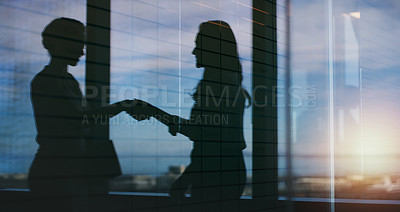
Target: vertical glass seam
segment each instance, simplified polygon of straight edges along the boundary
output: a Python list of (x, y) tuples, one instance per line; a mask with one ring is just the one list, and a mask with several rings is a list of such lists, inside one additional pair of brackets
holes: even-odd
[(330, 161), (330, 211), (333, 212), (335, 211), (335, 164), (334, 157), (335, 147), (334, 143), (335, 139), (334, 134), (334, 85), (333, 64), (334, 60), (333, 55), (334, 51), (333, 46), (333, 23), (332, 4), (332, 0), (328, 0), (328, 66), (329, 88), (329, 144), (330, 148), (329, 152), (330, 156), (329, 163)]

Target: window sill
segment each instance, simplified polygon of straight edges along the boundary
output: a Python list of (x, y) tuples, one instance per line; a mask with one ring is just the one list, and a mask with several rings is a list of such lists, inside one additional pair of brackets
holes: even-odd
[[(167, 194), (134, 192), (110, 192), (109, 196), (103, 198), (101, 201), (106, 202), (108, 207), (118, 210), (137, 211), (135, 210), (158, 211), (173, 211), (186, 206), (177, 205), (171, 201)], [(335, 199), (335, 211), (346, 212), (362, 211), (365, 212), (395, 212), (400, 211), (400, 201), (378, 200), (365, 200), (343, 199)], [(0, 211), (24, 211), (31, 210), (37, 205), (41, 204), (37, 202), (44, 201), (35, 199), (32, 197), (27, 189), (0, 189)], [(328, 198), (294, 198), (292, 206), (294, 211), (310, 211), (326, 212), (330, 211), (330, 202)], [(289, 205), (287, 201), (282, 198), (280, 198), (279, 202), (272, 207), (268, 207), (267, 202), (246, 197), (241, 199), (240, 206), (243, 210), (241, 211), (250, 211), (271, 208), (281, 208), (283, 212)], [(281, 210), (273, 210), (277, 212)]]

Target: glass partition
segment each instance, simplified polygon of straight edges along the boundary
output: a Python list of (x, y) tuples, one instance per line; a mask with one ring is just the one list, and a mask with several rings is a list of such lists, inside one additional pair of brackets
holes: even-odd
[[(278, 1), (285, 9), (277, 10), (278, 16), (289, 17), (290, 40), (285, 40), (278, 36), (278, 40), (290, 45), (290, 60), (285, 69), (279, 70), (282, 74), (286, 70), (290, 71), (289, 75), (279, 74), (278, 79), (290, 80), (290, 87), (285, 95), (291, 103), (289, 125), (283, 125), (288, 118), (282, 113), (277, 115), (286, 119), (279, 119), (281, 132), (279, 140), (280, 144), (280, 163), (282, 196), (286, 194), (300, 201), (348, 202), (359, 203), (360, 199), (369, 203), (394, 203), (386, 200), (398, 200), (399, 190), (398, 148), (397, 140), (398, 104), (397, 97), (398, 83), (396, 69), (398, 65), (397, 57), (400, 52), (396, 47), (399, 16), (396, 11), (400, 5), (394, 1), (355, 0), (351, 1), (312, 1), (293, 0), (289, 1)], [(282, 20), (281, 27), (286, 27)], [(285, 67), (283, 61), (280, 66)], [(291, 139), (287, 140), (287, 134)], [(290, 143), (290, 149), (286, 146)], [(282, 104), (286, 101), (281, 99)]]
[[(328, 201), (331, 196), (332, 166), (329, 137), (330, 133), (330, 89), (328, 63), (329, 65), (328, 51), (329, 45), (327, 36), (329, 31), (326, 2), (297, 0), (289, 1), (282, 0), (277, 2), (277, 41), (278, 53), (277, 97), (278, 137), (279, 199), (293, 201), (317, 201), (322, 198)], [(295, 210), (289, 206), (288, 211)]]

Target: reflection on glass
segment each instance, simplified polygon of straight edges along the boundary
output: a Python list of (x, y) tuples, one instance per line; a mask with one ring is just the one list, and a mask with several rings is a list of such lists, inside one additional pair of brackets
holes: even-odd
[[(400, 6), (396, 1), (333, 1), (332, 7), (333, 33), (334, 70), (333, 81), (333, 108), (329, 108), (329, 99), (328, 50), (328, 26), (327, 8), (324, 2), (314, 1), (292, 0), (291, 5), (291, 72), (292, 80), (290, 97), (292, 104), (291, 112), (292, 152), (291, 151), (294, 197), (320, 197), (340, 199), (398, 200), (400, 193), (400, 175), (398, 153), (398, 112), (399, 105), (396, 91), (400, 86), (397, 73), (399, 49), (395, 47), (398, 42), (393, 29), (398, 29), (399, 17), (396, 11)], [(329, 133), (334, 134), (334, 151), (332, 167), (330, 158)], [(333, 110), (333, 132), (329, 131), (329, 110)], [(280, 161), (285, 160), (285, 148), (281, 148)], [(330, 186), (333, 182), (335, 187), (335, 192), (332, 197)], [(285, 166), (280, 162), (281, 168), (285, 171)], [(285, 42), (284, 39), (278, 37), (278, 41)], [(281, 192), (285, 194), (284, 185)], [(285, 140), (281, 135), (280, 142)], [(280, 14), (284, 15), (284, 9)]]

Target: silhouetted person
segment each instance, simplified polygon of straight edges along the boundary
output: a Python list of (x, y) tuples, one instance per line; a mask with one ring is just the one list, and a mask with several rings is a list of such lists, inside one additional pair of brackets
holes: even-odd
[(193, 52), (197, 60), (196, 68), (204, 68), (203, 77), (195, 89), (193, 96), (194, 102), (189, 119), (174, 117), (158, 109), (155, 117), (169, 126), (171, 134), (179, 133), (186, 136), (193, 141), (193, 149), (191, 153), (191, 162), (180, 177), (173, 184), (170, 191), (171, 198), (181, 201), (190, 187), (193, 202), (201, 203), (201, 206), (195, 206), (194, 209), (205, 211), (233, 211), (239, 208), (237, 203), (243, 192), (246, 182), (246, 170), (242, 150), (246, 148), (243, 133), (243, 117), (246, 99), (251, 100), (248, 92), (241, 86), (242, 80), (242, 67), (239, 60), (236, 41), (233, 33), (229, 25), (222, 21), (209, 21), (201, 24), (196, 40), (196, 46)]
[[(85, 27), (82, 23), (76, 20), (67, 18), (57, 18), (47, 25), (42, 33), (42, 44), (49, 52), (51, 59), (49, 64), (35, 76), (31, 83), (31, 99), (33, 107), (37, 132), (36, 141), (39, 147), (29, 171), (28, 180), (29, 189), (38, 196), (48, 197), (46, 203), (41, 206), (41, 211), (87, 211), (87, 195), (92, 192), (106, 194), (108, 190), (108, 177), (96, 177), (87, 172), (88, 166), (86, 158), (88, 152), (86, 138), (90, 133), (92, 125), (86, 124), (89, 120), (94, 125), (94, 117), (108, 117), (115, 115), (124, 110), (124, 102), (127, 106), (138, 100), (127, 100), (103, 107), (95, 110), (88, 107), (84, 107), (82, 94), (77, 81), (68, 71), (68, 65), (76, 66), (80, 57), (84, 55)], [(133, 106), (125, 109), (131, 110)]]

